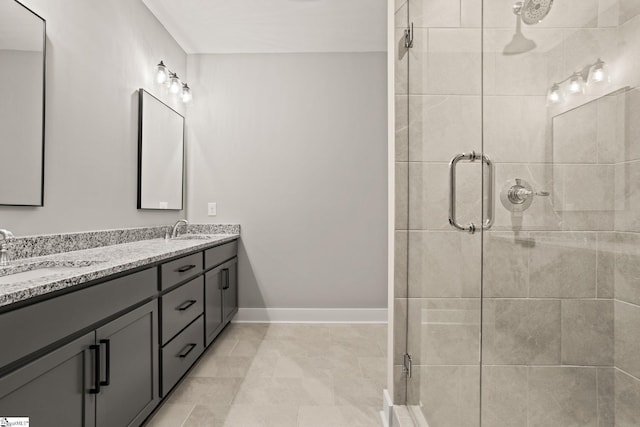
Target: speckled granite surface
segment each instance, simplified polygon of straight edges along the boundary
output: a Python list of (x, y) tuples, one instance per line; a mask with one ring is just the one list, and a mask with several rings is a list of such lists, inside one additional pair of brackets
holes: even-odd
[[(197, 235), (192, 238), (169, 240), (162, 238), (143, 240), (60, 253), (39, 257), (12, 260), (8, 267), (0, 267), (0, 307), (36, 296), (63, 289), (121, 272), (233, 240), (238, 238), (240, 234), (233, 234), (223, 234)], [(164, 227), (160, 227), (164, 236)], [(144, 235), (145, 231), (138, 235)]]
[[(58, 253), (88, 249), (105, 246), (159, 238), (163, 238), (169, 226), (157, 226), (151, 227), (133, 228), (56, 234), (32, 236), (18, 236), (9, 243), (10, 255), (13, 260), (44, 256)], [(212, 234), (240, 234), (240, 224), (189, 224), (187, 233)]]

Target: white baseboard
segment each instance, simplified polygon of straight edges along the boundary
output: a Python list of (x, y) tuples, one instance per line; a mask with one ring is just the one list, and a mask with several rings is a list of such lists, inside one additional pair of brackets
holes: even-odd
[(317, 309), (303, 308), (239, 308), (233, 322), (238, 323), (383, 323), (387, 324), (387, 308), (371, 308), (337, 309), (321, 308)]

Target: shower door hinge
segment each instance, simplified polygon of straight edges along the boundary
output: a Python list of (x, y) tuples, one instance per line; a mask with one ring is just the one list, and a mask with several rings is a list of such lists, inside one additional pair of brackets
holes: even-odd
[(403, 372), (406, 374), (408, 378), (412, 378), (412, 359), (410, 354), (406, 353), (405, 353), (403, 357)]
[(405, 48), (413, 48), (413, 43), (414, 35), (413, 24), (412, 22), (408, 28), (404, 30), (404, 44)]

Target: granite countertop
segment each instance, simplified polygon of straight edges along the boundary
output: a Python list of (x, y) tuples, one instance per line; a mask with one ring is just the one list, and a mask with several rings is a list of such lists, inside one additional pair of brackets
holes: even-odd
[(0, 307), (74, 286), (146, 265), (237, 239), (240, 234), (199, 234), (191, 237), (187, 236), (172, 240), (158, 239), (143, 240), (126, 243), (23, 259), (12, 261), (9, 266), (0, 267)]

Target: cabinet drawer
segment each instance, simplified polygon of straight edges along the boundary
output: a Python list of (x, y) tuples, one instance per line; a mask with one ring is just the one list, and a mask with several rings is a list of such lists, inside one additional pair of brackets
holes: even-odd
[(170, 342), (162, 349), (162, 395), (165, 396), (192, 365), (204, 350), (204, 327), (203, 316), (201, 316), (196, 320)]
[(203, 271), (203, 259), (202, 252), (198, 252), (198, 253), (180, 258), (178, 259), (161, 265), (161, 290), (167, 289), (180, 282), (194, 276)]
[(238, 244), (237, 240), (209, 249), (205, 251), (205, 270), (216, 266), (232, 258), (237, 255), (237, 248)]
[(203, 276), (199, 276), (174, 290), (166, 294), (161, 297), (162, 317), (162, 344), (166, 343), (177, 333), (192, 322), (196, 318), (203, 313), (203, 303), (204, 281)]
[(0, 337), (2, 337), (2, 350), (0, 354), (0, 367), (4, 366), (104, 319), (155, 295), (157, 287), (157, 270), (154, 268), (141, 271), (47, 300), (0, 315)]

